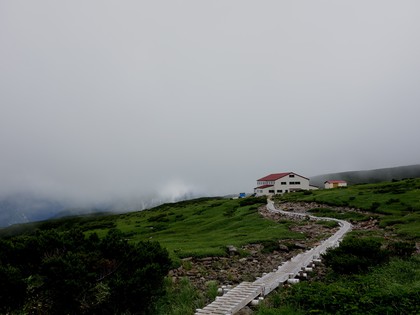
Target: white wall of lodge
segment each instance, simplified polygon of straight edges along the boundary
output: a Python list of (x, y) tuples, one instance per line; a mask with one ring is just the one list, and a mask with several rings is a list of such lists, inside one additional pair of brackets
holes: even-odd
[(254, 192), (255, 192), (256, 196), (262, 196), (266, 195), (275, 194), (270, 191), (273, 190), (273, 186), (270, 187), (264, 188), (256, 188)]
[(278, 194), (291, 192), (299, 190), (308, 190), (309, 188), (309, 179), (300, 176), (296, 174), (290, 174), (286, 176), (275, 181), (274, 186), (274, 192), (271, 192), (277, 194)]
[(316, 189), (316, 187), (309, 185), (309, 179), (303, 177), (293, 173), (287, 175), (274, 181), (257, 181), (257, 186), (269, 185), (273, 185), (268, 187), (263, 188), (257, 187), (255, 190), (256, 196), (287, 193), (300, 190), (305, 190)]

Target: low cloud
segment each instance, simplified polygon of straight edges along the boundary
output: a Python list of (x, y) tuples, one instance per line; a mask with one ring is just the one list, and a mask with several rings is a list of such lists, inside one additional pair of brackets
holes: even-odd
[(223, 195), (252, 191), (256, 179), (273, 172), (293, 171), (307, 177), (334, 172), (418, 164), (420, 160), (420, 146), (416, 145), (419, 133), (420, 69), (418, 32), (420, 3), (416, 1), (381, 1), (338, 3), (332, 2), (267, 2), (263, 4), (251, 1), (203, 2), (188, 0), (181, 3), (134, 2), (118, 3), (94, 0), (86, 3), (32, 2), (5, 1), (1, 3), (0, 98), (0, 198), (25, 192), (74, 206), (113, 204), (122, 209), (141, 209), (162, 200), (175, 200), (191, 195)]

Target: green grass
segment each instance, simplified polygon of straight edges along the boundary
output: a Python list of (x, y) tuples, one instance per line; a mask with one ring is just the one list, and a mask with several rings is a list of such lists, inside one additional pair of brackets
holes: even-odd
[[(296, 238), (302, 238), (302, 234), (289, 231), (288, 224), (279, 224), (261, 217), (254, 205), (241, 206), (241, 200), (233, 200), (213, 198), (164, 205), (147, 211), (127, 214), (115, 221), (116, 227), (128, 235), (131, 241), (150, 239), (158, 241), (174, 255), (180, 257), (193, 256), (197, 257), (217, 255), (226, 255), (226, 245), (240, 246), (264, 240)], [(93, 230), (102, 236), (106, 229)]]
[(231, 245), (238, 247), (246, 244), (283, 239), (302, 239), (306, 237), (300, 233), (293, 232), (289, 229), (291, 222), (287, 220), (279, 223), (263, 218), (258, 212), (258, 208), (266, 203), (266, 198), (249, 198), (232, 200), (223, 198), (202, 198), (182, 202), (165, 204), (149, 210), (116, 215), (73, 217), (31, 224), (24, 229), (6, 229), (0, 232), (4, 237), (23, 230), (27, 233), (32, 233), (37, 229), (57, 229), (63, 231), (75, 228), (81, 229), (87, 234), (97, 233), (99, 237), (104, 237), (110, 228), (118, 228), (130, 242), (149, 240), (155, 240), (168, 250), (172, 258), (176, 261), (180, 258), (191, 256), (198, 257), (226, 255), (226, 246)]
[[(400, 253), (400, 257), (391, 256), (389, 262), (378, 266), (372, 266), (364, 273), (349, 275), (333, 272), (327, 269), (327, 274), (323, 281), (306, 282), (290, 287), (284, 287), (268, 297), (263, 305), (258, 308), (257, 315), (297, 314), (420, 314), (420, 258), (418, 254), (411, 257)], [(379, 220), (379, 229), (371, 230), (354, 230), (347, 235), (346, 239), (353, 238), (357, 240), (365, 238), (375, 239), (381, 242), (389, 251), (394, 247), (393, 255), (405, 249), (404, 244), (413, 244), (420, 239), (420, 179), (405, 180), (372, 184), (355, 185), (347, 188), (294, 193), (275, 197), (277, 202), (295, 201), (300, 202), (313, 202), (322, 203), (326, 207), (309, 210), (315, 215), (339, 218), (355, 222), (369, 219), (373, 217)], [(349, 209), (342, 211), (334, 207), (346, 207), (362, 209), (363, 213)]]
[[(264, 218), (258, 214), (258, 206), (265, 204), (264, 198), (250, 198), (233, 200), (220, 198), (202, 198), (181, 202), (167, 204), (148, 210), (117, 215), (87, 216), (55, 220), (18, 226), (0, 230), (0, 235), (5, 237), (22, 233), (33, 233), (38, 229), (55, 229), (63, 231), (78, 228), (88, 234), (96, 232), (102, 238), (110, 228), (119, 228), (130, 242), (145, 240), (156, 240), (170, 252), (172, 258), (179, 263), (181, 258), (191, 256), (198, 257), (220, 255), (226, 255), (226, 245), (233, 245), (237, 247), (251, 243), (263, 243), (268, 251), (280, 239), (304, 239), (305, 235), (290, 231), (291, 225), (300, 223), (283, 220), (278, 223)], [(258, 315), (290, 314), (404, 314), (404, 310), (409, 310), (408, 315), (418, 312), (420, 285), (420, 264), (418, 255), (406, 260), (394, 258), (387, 264), (371, 268), (367, 274), (338, 277), (328, 277), (323, 281), (312, 283), (303, 283), (287, 289), (280, 289), (277, 294), (272, 294), (258, 310)], [(386, 243), (400, 239), (418, 243), (420, 236), (420, 179), (409, 179), (398, 181), (375, 184), (355, 185), (347, 188), (295, 193), (275, 197), (277, 202), (294, 201), (323, 203), (325, 207), (310, 210), (314, 215), (339, 218), (355, 222), (367, 220), (373, 217), (379, 219), (379, 230), (353, 230), (348, 237), (367, 237), (385, 240), (386, 234)], [(186, 278), (175, 284), (168, 279), (167, 285), (168, 295), (157, 305), (156, 314), (193, 314), (195, 308), (202, 307), (215, 296), (216, 288), (215, 283), (209, 283), (207, 292), (197, 292)], [(351, 210), (343, 211), (333, 210), (337, 205), (364, 210), (363, 213)], [(328, 227), (336, 227), (336, 222), (320, 221), (315, 223)]]
[(333, 207), (335, 206), (357, 208), (369, 212), (370, 214), (362, 214), (352, 211), (337, 213), (330, 209), (312, 210), (314, 214), (322, 216), (322, 214), (342, 219), (357, 221), (368, 219), (372, 216), (380, 219), (380, 227), (392, 229), (400, 236), (408, 238), (415, 239), (420, 237), (420, 227), (418, 222), (420, 222), (420, 179), (408, 179), (404, 180), (374, 184), (363, 184), (351, 186), (345, 188), (329, 189), (307, 192), (298, 192), (275, 197), (277, 202), (293, 201), (314, 202), (321, 203)]
[(388, 263), (379, 267), (371, 269), (368, 273), (351, 276), (331, 277), (327, 281), (303, 282), (291, 287), (282, 287), (268, 297), (255, 315), (300, 314), (417, 314), (420, 310), (420, 259), (418, 255), (406, 260), (394, 258)]
[(167, 278), (165, 283), (166, 289), (166, 295), (162, 298), (156, 303), (156, 307), (153, 313), (157, 315), (179, 315), (194, 314), (193, 310), (198, 308), (202, 308), (205, 304), (206, 300), (206, 296), (202, 293), (197, 291), (192, 285), (188, 278), (182, 278), (178, 283), (173, 283), (171, 279)]

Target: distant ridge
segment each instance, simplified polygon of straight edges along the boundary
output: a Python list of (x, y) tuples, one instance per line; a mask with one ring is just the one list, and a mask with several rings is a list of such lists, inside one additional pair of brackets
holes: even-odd
[(92, 205), (80, 206), (76, 207), (71, 204), (50, 199), (47, 197), (40, 197), (30, 193), (19, 193), (5, 197), (0, 197), (0, 228), (9, 226), (15, 224), (25, 223), (72, 216), (89, 215), (94, 215), (100, 213), (121, 213), (148, 209), (160, 205), (164, 203), (175, 202), (202, 197), (202, 195), (188, 192), (181, 195), (175, 196), (145, 196), (136, 200), (124, 200), (118, 199), (107, 202), (99, 203)]
[(348, 182), (348, 184), (375, 183), (385, 181), (398, 180), (406, 178), (416, 178), (420, 177), (420, 163), (415, 165), (403, 166), (388, 168), (375, 169), (371, 170), (353, 171), (326, 174), (314, 176), (310, 178), (311, 185), (319, 186), (320, 187), (324, 187), (324, 182), (328, 180), (344, 180)]

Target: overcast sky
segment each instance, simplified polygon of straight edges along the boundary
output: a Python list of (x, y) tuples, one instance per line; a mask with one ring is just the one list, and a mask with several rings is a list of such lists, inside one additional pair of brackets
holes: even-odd
[(190, 189), (213, 194), (222, 194), (252, 191), (258, 178), (274, 172), (293, 171), (307, 177), (325, 173), (416, 164), (420, 163), (420, 1), (410, 1), (248, 1), (244, 0), (123, 1), (29, 1), (1, 0), (0, 9), (0, 194), (29, 190), (52, 196), (92, 200), (138, 196), (154, 192), (177, 193)]

